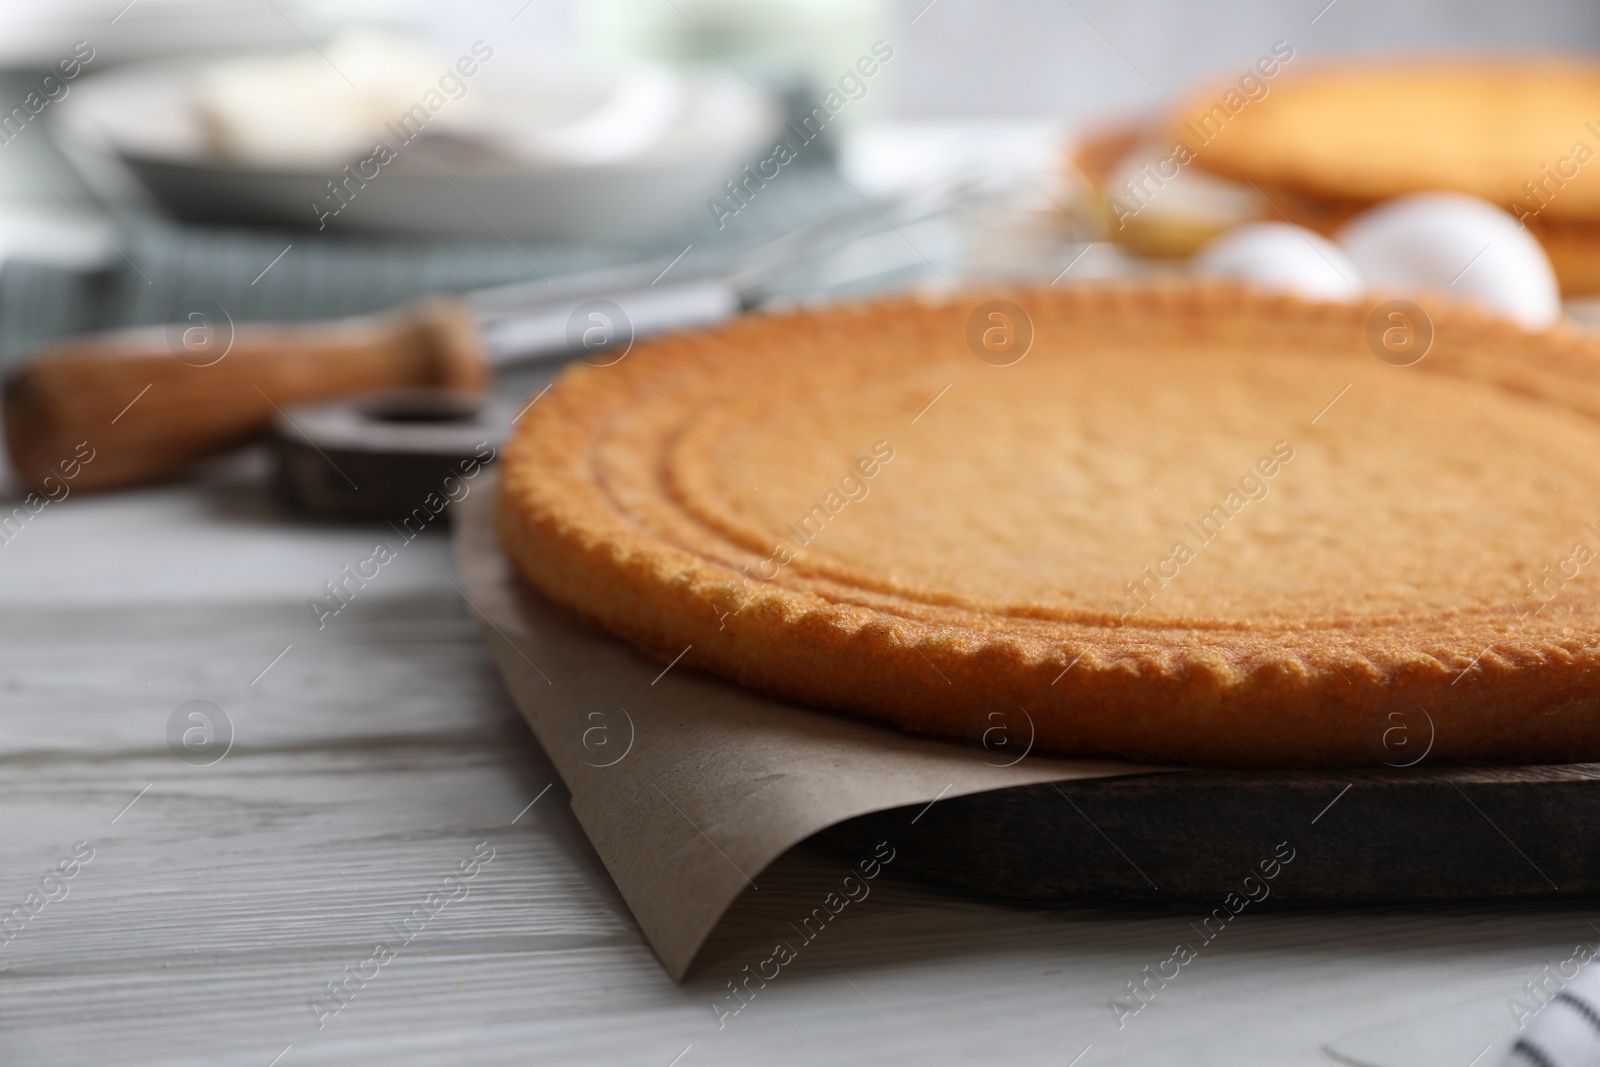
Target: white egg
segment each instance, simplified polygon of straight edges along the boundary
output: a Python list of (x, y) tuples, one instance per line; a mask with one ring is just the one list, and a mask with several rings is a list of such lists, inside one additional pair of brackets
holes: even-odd
[(1425, 193), (1393, 199), (1362, 213), (1345, 226), (1336, 239), (1374, 291), (1440, 295), (1476, 305), (1483, 311), (1510, 319), (1531, 330), (1550, 326), (1560, 314), (1560, 293), (1554, 272), (1540, 243), (1510, 215), (1485, 200), (1455, 193)]
[(1312, 231), (1282, 223), (1252, 223), (1232, 230), (1203, 249), (1194, 260), (1194, 269), (1203, 275), (1241, 280), (1266, 288), (1284, 291), (1312, 300), (1341, 301), (1357, 299), (1363, 291), (1363, 277), (1348, 257), (1335, 245)]

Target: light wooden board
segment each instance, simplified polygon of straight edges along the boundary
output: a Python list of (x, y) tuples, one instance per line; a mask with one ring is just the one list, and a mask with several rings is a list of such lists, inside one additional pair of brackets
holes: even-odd
[[(1600, 942), (1584, 902), (1245, 912), (1120, 1031), (1109, 1003), (1192, 932), (1193, 905), (1017, 907), (989, 903), (885, 873), (720, 1031), (711, 1008), (746, 964), (758, 965), (845, 875), (845, 857), (807, 845), (758, 876), (683, 987), (667, 981), (568, 811), (564, 792), (511, 705), (454, 589), (445, 540), (419, 541), (321, 633), (303, 601), (384, 529), (300, 526), (277, 520), (250, 487), (211, 486), (69, 500), (48, 509), (0, 555), (0, 910), (12, 908), (82, 839), (96, 856), (0, 953), (0, 1061), (9, 1064), (190, 1064), (445, 1063), (699, 1064), (919, 1063), (1104, 1064), (1323, 1064), (1316, 1046), (1393, 1020), (1460, 1015), (1509, 1031), (1503, 1000), (1579, 941)], [(320, 1031), (308, 1004), (485, 840), (496, 857)], [(225, 707), (237, 728), (233, 749), (213, 767), (189, 767), (168, 752), (164, 729), (174, 707), (197, 697)], [(288, 644), (295, 646), (252, 686), (251, 681)], [(1475, 1042), (1470, 1026), (1445, 1029)]]

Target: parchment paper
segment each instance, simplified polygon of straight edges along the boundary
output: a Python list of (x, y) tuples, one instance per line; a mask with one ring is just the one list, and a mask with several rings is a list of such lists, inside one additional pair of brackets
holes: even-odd
[[(911, 735), (897, 729), (760, 694), (680, 665), (666, 666), (546, 600), (518, 577), (498, 545), (492, 521), (498, 480), (491, 470), (455, 511), (455, 549), (466, 595), (517, 705), (569, 788), (574, 812), (671, 978), (680, 981), (728, 906), (780, 855), (814, 833), (860, 814), (1024, 784), (1146, 773), (1166, 769), (1109, 761), (1049, 759), (1030, 754), (1009, 768), (995, 751)], [(1022, 737), (1008, 751), (1020, 755)]]

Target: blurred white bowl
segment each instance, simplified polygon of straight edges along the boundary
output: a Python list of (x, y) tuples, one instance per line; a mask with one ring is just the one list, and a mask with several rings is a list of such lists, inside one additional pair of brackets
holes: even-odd
[[(569, 152), (563, 157), (510, 159), (479, 147), (439, 141), (405, 147), (325, 223), (330, 230), (634, 244), (681, 229), (745, 164), (767, 154), (782, 119), (778, 106), (741, 81), (683, 72), (676, 120), (664, 135), (630, 153)], [(202, 66), (165, 63), (124, 67), (75, 83), (69, 96), (52, 106), (54, 136), (103, 196), (115, 202), (143, 194), (167, 214), (189, 222), (318, 228), (318, 204), (331, 205), (327, 183), (342, 176), (339, 165), (263, 164), (229, 160), (218, 153), (199, 116), (193, 91)], [(607, 103), (627, 99), (630, 89), (624, 78), (587, 71), (548, 71), (538, 80), (479, 77), (480, 93), (493, 93), (494, 106), (504, 110), (513, 136), (539, 126), (538, 112), (550, 112), (549, 130), (571, 135), (588, 104), (604, 120)]]

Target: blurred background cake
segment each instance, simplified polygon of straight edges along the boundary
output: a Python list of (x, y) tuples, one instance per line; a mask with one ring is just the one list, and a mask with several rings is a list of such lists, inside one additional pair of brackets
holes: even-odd
[(1322, 60), (1300, 58), (1283, 42), (1289, 60), (1246, 69), (1237, 80), (1206, 83), (1158, 118), (1099, 130), (1079, 143), (1074, 162), (1099, 191), (1111, 239), (1147, 255), (1186, 257), (1237, 224), (1256, 219), (1277, 219), (1332, 235), (1356, 215), (1388, 199), (1426, 192), (1453, 192), (1479, 198), (1510, 213), (1540, 240), (1566, 295), (1600, 292), (1600, 168), (1589, 167), (1600, 149), (1600, 64), (1570, 55), (1448, 56)]

